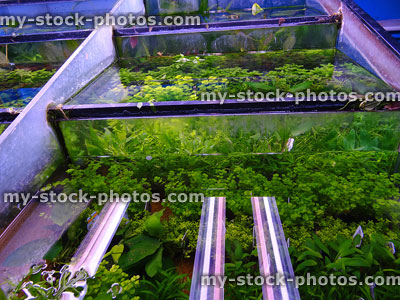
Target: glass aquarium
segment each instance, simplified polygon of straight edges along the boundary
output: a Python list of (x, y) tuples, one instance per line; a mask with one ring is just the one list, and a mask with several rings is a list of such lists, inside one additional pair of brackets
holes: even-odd
[[(290, 1), (286, 0), (250, 1), (246, 2), (238, 0), (215, 0), (207, 1), (197, 0), (176, 2), (178, 1), (155, 0), (146, 1), (147, 15), (153, 15), (184, 14), (202, 15), (204, 22), (222, 22), (232, 20), (240, 20), (273, 18), (286, 17), (296, 17), (316, 15), (326, 15), (325, 11), (317, 1), (308, 1), (302, 0)], [(254, 3), (258, 6), (253, 7)]]
[[(284, 234), (283, 245), (288, 245), (295, 275), (312, 274), (340, 274), (334, 269), (345, 264), (347, 274), (362, 280), (367, 276), (395, 275), (394, 262), (397, 258), (391, 247), (397, 248), (398, 233), (397, 216), (398, 179), (397, 168), (400, 114), (396, 112), (336, 112), (332, 113), (200, 116), (95, 120), (66, 120), (59, 123), (69, 156), (74, 163), (67, 172), (71, 176), (62, 183), (73, 191), (80, 188), (94, 195), (111, 191), (120, 195), (134, 191), (142, 196), (168, 199), (168, 195), (186, 195), (210, 197), (224, 197), (226, 202), (225, 237), (225, 262), (224, 275), (233, 278), (250, 274), (255, 277), (260, 275), (257, 249), (254, 244), (252, 195), (274, 195)], [(101, 283), (89, 278), (87, 298), (91, 299), (106, 293), (116, 279), (110, 272), (117, 272), (120, 296), (150, 299), (163, 296), (162, 292), (176, 293), (178, 299), (186, 299), (190, 284), (189, 278), (196, 265), (194, 258), (199, 249), (198, 238), (206, 233), (199, 232), (199, 225), (205, 217), (204, 201), (160, 201), (156, 198), (149, 203), (132, 201), (97, 274), (110, 279)], [(345, 295), (361, 297), (371, 292), (361, 287), (346, 287), (332, 291), (327, 287), (300, 287), (300, 296), (307, 299), (310, 293), (323, 296), (330, 292), (337, 299)], [(240, 299), (257, 298), (262, 294), (261, 286), (246, 286), (239, 289), (235, 283), (227, 283), (223, 292), (226, 299)], [(396, 288), (383, 285), (374, 289), (375, 295), (394, 296), (398, 292)], [(161, 290), (169, 282), (177, 283)], [(370, 260), (371, 255), (377, 256), (374, 263)]]
[[(366, 96), (368, 92), (396, 96), (396, 87), (378, 66), (366, 66), (367, 58), (355, 55), (342, 45), (346, 14), (330, 14), (324, 7), (325, 1), (291, 1), (279, 0), (257, 1), (175, 1), (151, 0), (145, 2), (147, 15), (189, 14), (202, 16), (202, 25), (182, 27), (100, 28), (114, 35), (91, 43), (90, 50), (112, 45), (115, 60), (100, 65), (102, 72), (57, 105), (43, 108), (43, 115), (64, 161), (57, 163), (57, 171), (41, 183), (35, 198), (13, 220), (0, 225), (0, 283), (11, 298), (131, 299), (396, 299), (400, 288), (387, 283), (367, 285), (365, 279), (395, 276), (399, 273), (399, 175), (400, 111), (388, 98), (373, 102)], [(74, 42), (48, 43), (36, 60), (19, 55), (15, 44), (3, 48), (4, 57), (14, 56), (1, 72), (3, 78), (2, 107), (26, 103), (24, 91), (38, 91), (62, 61), (45, 53)], [(248, 275), (254, 278), (282, 273), (289, 278), (308, 275), (352, 278), (356, 285), (333, 286), (324, 284), (275, 287), (265, 284), (240, 284), (237, 280)], [(224, 285), (210, 287), (199, 284), (203, 275), (227, 276)], [(59, 197), (74, 199), (71, 203), (41, 203), (40, 199), (52, 192)], [(84, 42), (77, 52), (84, 57), (89, 52)], [(341, 94), (354, 94), (354, 99), (339, 100)], [(29, 53), (29, 45), (21, 44), (22, 53)], [(74, 203), (81, 196), (89, 201)], [(296, 98), (299, 93), (305, 94), (303, 101)], [(267, 95), (281, 92), (267, 101)]]
[[(88, 0), (82, 1), (62, 0), (56, 1), (0, 1), (0, 15), (5, 16), (15, 16), (26, 17), (21, 25), (16, 18), (14, 23), (10, 26), (0, 26), (0, 36), (14, 36), (34, 34), (73, 31), (77, 31), (94, 28), (93, 17), (97, 15), (103, 15), (110, 12), (117, 0)], [(68, 25), (64, 23), (55, 26), (53, 23), (58, 24), (58, 20), (54, 19), (49, 25), (44, 22), (36, 23), (34, 19), (38, 16), (44, 16), (47, 14), (54, 16), (70, 16), (74, 17), (69, 22), (74, 21), (77, 16), (84, 16), (92, 21), (77, 23), (79, 25)]]
[(80, 44), (81, 40), (71, 40), (67, 41), (62, 41), (14, 44), (8, 44), (0, 45), (0, 55), (1, 59), (0, 72), (0, 108), (21, 108), (27, 105), (54, 74), (56, 71), (66, 60)]

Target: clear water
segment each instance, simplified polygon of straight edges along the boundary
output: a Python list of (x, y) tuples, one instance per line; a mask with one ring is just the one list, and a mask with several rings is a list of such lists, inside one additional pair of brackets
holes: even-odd
[(254, 93), (258, 91), (266, 92), (280, 90), (289, 93), (293, 90), (303, 85), (312, 91), (317, 92), (333, 90), (360, 93), (392, 90), (384, 82), (351, 60), (343, 54), (332, 49), (324, 50), (294, 50), (290, 51), (256, 52), (204, 55), (187, 55), (146, 57), (131, 59), (121, 59), (105, 71), (79, 93), (69, 100), (68, 104), (98, 104), (102, 103), (178, 101), (201, 100), (203, 92), (227, 93), (229, 99), (234, 99), (238, 93), (250, 90)]
[(11, 64), (6, 68), (0, 68), (0, 108), (21, 108), (27, 105), (35, 96), (50, 78), (55, 71), (55, 65), (43, 64), (19, 65), (15, 65)]

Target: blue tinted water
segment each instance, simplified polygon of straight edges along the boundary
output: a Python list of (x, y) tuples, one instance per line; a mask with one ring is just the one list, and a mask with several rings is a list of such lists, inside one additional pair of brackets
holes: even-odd
[(15, 106), (17, 100), (19, 105), (20, 106), (24, 106), (29, 103), (30, 100), (39, 92), (41, 88), (21, 88), (17, 89), (9, 89), (1, 91), (0, 92), (0, 106), (9, 106), (7, 105), (8, 103), (10, 107)]

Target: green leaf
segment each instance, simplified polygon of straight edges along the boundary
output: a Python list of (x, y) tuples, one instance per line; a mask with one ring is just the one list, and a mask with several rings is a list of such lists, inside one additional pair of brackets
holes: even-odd
[(296, 272), (298, 272), (308, 267), (316, 266), (317, 264), (317, 262), (313, 260), (309, 259), (309, 260), (304, 261), (300, 264), (297, 267), (295, 271)]
[(291, 35), (287, 38), (283, 44), (282, 48), (286, 51), (291, 50), (293, 49), (296, 43), (296, 39), (295, 35), (291, 34), (293, 35)]
[(146, 273), (151, 277), (153, 277), (161, 270), (162, 266), (162, 259), (163, 247), (161, 247), (157, 250), (156, 255), (155, 253), (147, 264), (146, 263), (145, 269)]
[(164, 228), (160, 220), (164, 212), (164, 208), (158, 212), (152, 214), (152, 215), (147, 218), (144, 224), (145, 229), (149, 235), (156, 237), (161, 237), (164, 233)]
[(243, 253), (242, 246), (241, 246), (239, 241), (235, 240), (234, 243), (235, 248), (234, 252), (234, 256), (236, 260), (238, 260), (242, 259)]
[(248, 82), (246, 83), (248, 87), (256, 92), (267, 92), (271, 91), (275, 89), (273, 86), (269, 86), (268, 84), (261, 82)]
[(356, 136), (355, 131), (353, 128), (347, 135), (348, 136), (344, 137), (343, 142), (344, 150), (348, 151), (350, 150), (354, 150), (355, 148), (355, 140)]
[(228, 268), (235, 269), (236, 267), (237, 266), (233, 263), (225, 263), (225, 267)]
[(252, 7), (252, 12), (253, 16), (255, 16), (260, 13), (264, 11), (264, 9), (260, 7), (260, 5), (256, 3), (254, 3)]
[(62, 242), (60, 240), (56, 242), (44, 256), (43, 259), (47, 260), (52, 261), (59, 255), (63, 248)]
[(371, 266), (365, 259), (361, 258), (351, 258), (345, 262), (346, 267), (347, 266), (356, 267), (369, 267)]
[(363, 150), (373, 150), (371, 149), (375, 146), (377, 146), (376, 143), (368, 133), (366, 130), (361, 130), (360, 133), (360, 146), (362, 149)]
[(400, 258), (399, 258), (395, 260), (394, 263), (396, 264), (400, 264)]
[(117, 264), (119, 260), (119, 259), (123, 253), (124, 249), (124, 245), (122, 244), (117, 245), (113, 246), (110, 252), (114, 262), (115, 263)]
[(358, 234), (354, 237), (352, 245), (355, 247), (355, 246), (360, 244), (361, 240), (361, 236), (362, 235)]
[(161, 245), (161, 242), (157, 239), (148, 236), (143, 234), (141, 234), (127, 241), (126, 243), (130, 249), (130, 251), (121, 255), (119, 259), (119, 263), (122, 269), (124, 270), (128, 269), (137, 263), (141, 261), (151, 255), (154, 254)]
[(348, 256), (357, 252), (357, 250), (355, 249), (346, 249), (342, 251), (339, 254), (340, 257), (344, 257)]
[(292, 93), (300, 92), (308, 89), (311, 87), (312, 83), (311, 81), (305, 81), (305, 82), (298, 84), (289, 89), (289, 92)]
[(0, 300), (7, 300), (7, 298), (3, 290), (0, 288)]
[(305, 247), (309, 250), (303, 252), (298, 258), (299, 261), (302, 260), (308, 256), (311, 256), (316, 257), (321, 259), (323, 258), (321, 254), (307, 247)]
[(321, 241), (318, 236), (314, 235), (314, 241), (315, 243), (324, 253), (328, 255), (330, 254), (328, 249)]

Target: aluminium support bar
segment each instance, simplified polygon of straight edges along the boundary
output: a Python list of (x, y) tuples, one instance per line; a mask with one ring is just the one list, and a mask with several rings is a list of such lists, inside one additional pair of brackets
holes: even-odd
[(284, 276), (285, 285), (273, 285), (263, 284), (263, 300), (298, 300), (300, 297), (298, 290), (295, 286), (294, 274), (282, 226), (274, 197), (251, 197), (252, 204), (258, 252), (260, 271), (260, 275), (265, 278), (272, 276), (276, 278)]
[[(225, 246), (225, 198), (221, 197), (211, 197), (206, 199), (203, 205), (196, 252), (192, 280), (190, 294), (190, 300), (220, 300), (224, 299), (224, 288), (218, 285), (218, 276), (224, 276)], [(209, 279), (211, 278), (207, 276), (215, 276), (216, 285), (203, 285), (205, 276)]]
[[(97, 220), (84, 239), (76, 252), (68, 269), (73, 275), (81, 270), (85, 270), (88, 274), (91, 277), (95, 276), (97, 270), (115, 234), (129, 204), (129, 202), (113, 201), (106, 204), (102, 210)], [(75, 297), (72, 293), (68, 292), (63, 293), (62, 300), (83, 299), (87, 290), (85, 288), (79, 297), (80, 298)], [(85, 287), (87, 282), (80, 282), (79, 286)]]

